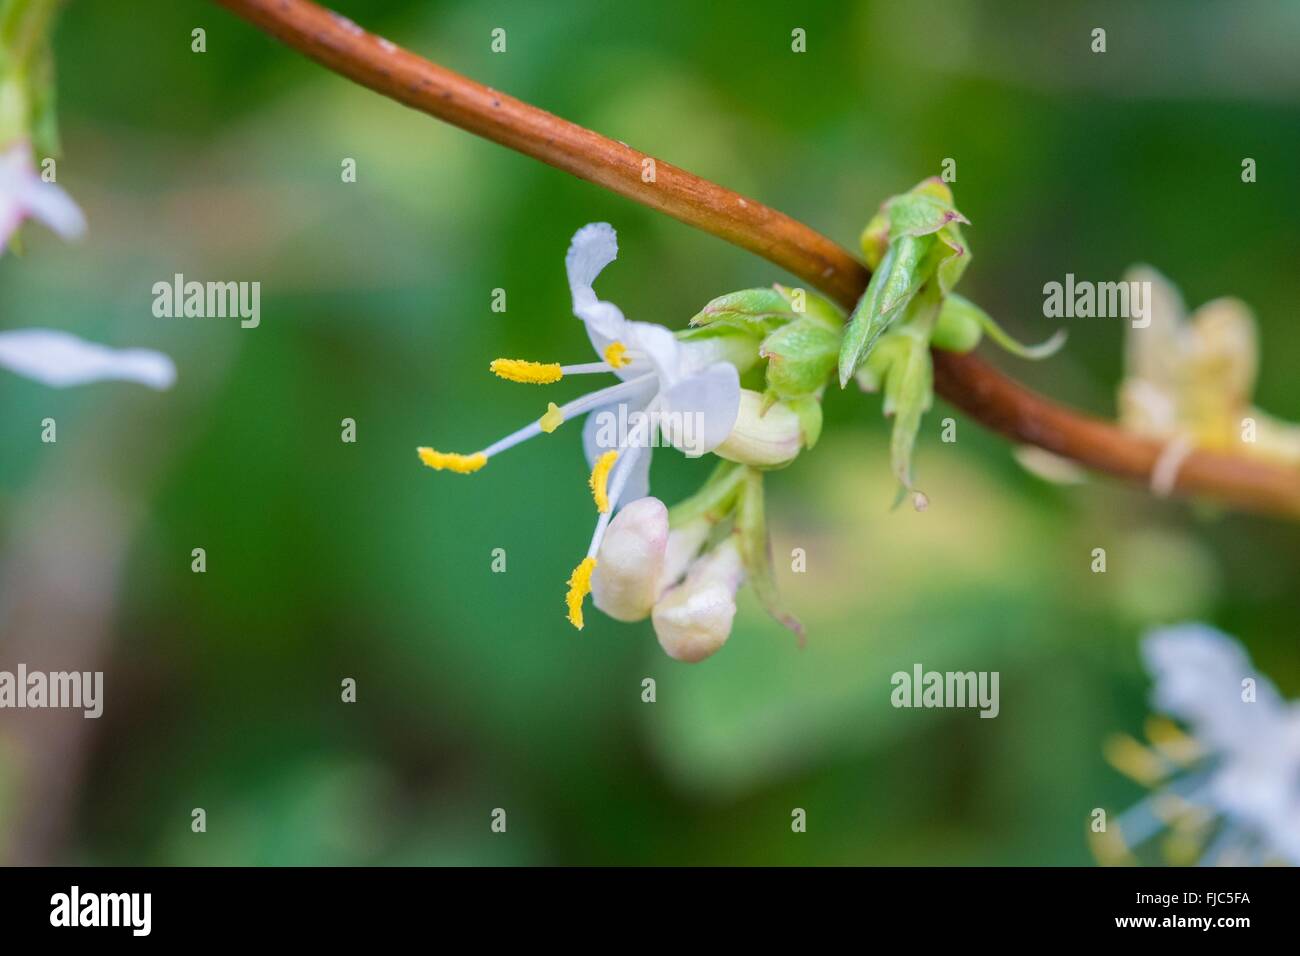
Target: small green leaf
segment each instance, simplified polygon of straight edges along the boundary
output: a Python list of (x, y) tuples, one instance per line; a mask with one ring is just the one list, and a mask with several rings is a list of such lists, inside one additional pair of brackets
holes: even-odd
[(841, 345), (838, 365), (840, 384), (844, 387), (860, 365), (870, 354), (880, 336), (898, 320), (927, 277), (928, 254), (934, 242), (933, 238), (905, 236), (892, 242), (852, 315)]
[(755, 334), (766, 334), (799, 317), (792, 308), (789, 300), (776, 288), (756, 288), (729, 293), (711, 300), (689, 322), (692, 327), (728, 326)]
[(904, 236), (919, 237), (937, 232), (952, 223), (968, 223), (967, 219), (953, 207), (950, 200), (946, 202), (931, 194), (913, 191), (890, 200), (887, 207), (890, 224), (889, 239), (893, 241)]
[(790, 304), (792, 311), (818, 321), (837, 332), (841, 330), (845, 321), (845, 312), (830, 300), (814, 292), (798, 287), (788, 287), (778, 283), (773, 286)]
[(768, 360), (767, 379), (769, 390), (782, 399), (798, 398), (810, 395), (824, 387), (828, 377), (835, 367), (840, 345), (840, 334), (829, 329), (820, 321), (806, 316), (775, 331), (765, 339), (760, 347), (759, 354)]
[(992, 340), (1005, 350), (1019, 357), (1031, 360), (1041, 360), (1055, 354), (1066, 342), (1069, 333), (1064, 329), (1058, 329), (1049, 339), (1035, 346), (1026, 346), (1008, 334), (983, 310), (965, 298), (953, 294), (948, 301), (979, 324)]
[(912, 459), (916, 439), (924, 412), (931, 406), (933, 398), (933, 377), (930, 353), (924, 338), (916, 335), (910, 342), (900, 361), (893, 366), (886, 382), (885, 411), (894, 415), (890, 447), (892, 468), (900, 483), (908, 490), (913, 490)]

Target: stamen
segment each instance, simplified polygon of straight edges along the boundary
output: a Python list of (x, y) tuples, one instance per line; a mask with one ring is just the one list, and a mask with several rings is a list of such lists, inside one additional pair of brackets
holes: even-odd
[(617, 450), (611, 450), (601, 455), (595, 463), (589, 482), (598, 511), (604, 513), (610, 511), (610, 503), (607, 491), (607, 484), (610, 473), (618, 457)]
[(560, 408), (553, 402), (549, 402), (547, 412), (539, 419), (538, 424), (542, 432), (549, 434), (555, 431), (565, 420), (564, 416)]
[(1161, 755), (1173, 762), (1185, 767), (1194, 763), (1203, 756), (1203, 749), (1196, 739), (1183, 731), (1168, 718), (1153, 716), (1149, 716), (1145, 723), (1146, 735)]
[(623, 343), (615, 341), (608, 346), (604, 351), (603, 355), (607, 363), (614, 369), (621, 368), (631, 363), (631, 359), (626, 356), (627, 348)]
[[(534, 421), (472, 455), (452, 455), (425, 448), (419, 450), (421, 460), (429, 467), (467, 473), (478, 470), (491, 458), (541, 433), (555, 429), (542, 426), (550, 426), (556, 419), (549, 408), (541, 420)], [(599, 407), (617, 402), (642, 390), (646, 384), (655, 378), (654, 374), (647, 374), (582, 396), (555, 409), (563, 422)]]
[(500, 358), (492, 361), (489, 367), (494, 374), (508, 381), (532, 384), (549, 384), (558, 381), (564, 376), (559, 363), (542, 363), (524, 360)]
[(1156, 753), (1128, 735), (1116, 734), (1106, 741), (1103, 750), (1104, 756), (1111, 765), (1135, 781), (1148, 787), (1153, 787), (1168, 775), (1169, 767)]
[(481, 452), (468, 455), (452, 453), (442, 453), (428, 447), (418, 447), (417, 452), (421, 461), (427, 466), (436, 470), (448, 470), (456, 473), (467, 474), (475, 472), (483, 467), (488, 462), (488, 456)]
[(567, 583), (569, 589), (566, 596), (566, 600), (568, 611), (568, 620), (577, 630), (582, 630), (584, 626), (583, 611), (582, 607), (584, 598), (591, 591), (591, 578), (597, 562), (594, 557), (588, 556), (574, 569)]

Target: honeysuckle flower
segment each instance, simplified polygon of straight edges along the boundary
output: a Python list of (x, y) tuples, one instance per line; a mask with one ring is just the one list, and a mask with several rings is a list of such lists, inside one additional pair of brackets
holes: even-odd
[(0, 330), (0, 367), (53, 387), (64, 387), (111, 380), (131, 381), (160, 390), (168, 388), (175, 382), (175, 365), (169, 357), (157, 351), (145, 349), (115, 349), (86, 341), (66, 332), (44, 329)]
[(1185, 732), (1165, 718), (1149, 721), (1147, 734), (1154, 746), (1148, 747), (1129, 737), (1117, 737), (1107, 747), (1107, 756), (1121, 770), (1154, 790), (1148, 797), (1113, 821), (1094, 844), (1102, 862), (1132, 862), (1132, 851), (1162, 832), (1167, 833), (1166, 852), (1173, 861), (1211, 864), (1300, 863), (1300, 701), (1286, 701), (1268, 680), (1257, 673), (1241, 644), (1206, 624), (1188, 623), (1154, 631), (1143, 640), (1143, 658), (1154, 679), (1153, 708), (1183, 723)]
[(662, 441), (695, 458), (712, 451), (726, 439), (736, 420), (740, 399), (737, 341), (723, 336), (684, 341), (659, 324), (627, 320), (615, 304), (598, 299), (592, 285), (603, 269), (617, 257), (616, 231), (607, 223), (592, 223), (577, 230), (565, 259), (575, 315), (583, 322), (599, 361), (570, 365), (509, 359), (492, 361), (490, 371), (510, 381), (549, 385), (571, 375), (612, 374), (621, 381), (560, 406), (552, 402), (543, 417), (477, 452), (467, 455), (440, 452), (425, 446), (417, 450), (421, 461), (430, 468), (470, 474), (484, 467), (491, 458), (539, 434), (554, 432), (564, 421), (586, 414), (582, 444), (592, 471), (589, 481), (599, 516), (586, 557), (573, 569), (566, 598), (569, 621), (580, 630), (583, 626), (582, 602), (590, 590), (601, 542), (620, 503), (647, 496), (652, 446)]
[(26, 218), (36, 219), (65, 239), (77, 238), (85, 232), (85, 218), (77, 205), (59, 185), (42, 180), (34, 165), (31, 145), (26, 141), (18, 141), (0, 151), (0, 255), (5, 250), (12, 236)]
[(1192, 450), (1200, 448), (1272, 459), (1289, 464), (1300, 464), (1300, 427), (1274, 418), (1251, 404), (1259, 361), (1255, 318), (1247, 306), (1235, 298), (1221, 298), (1207, 303), (1188, 316), (1179, 292), (1164, 276), (1148, 266), (1137, 266), (1127, 272), (1124, 281), (1148, 283), (1151, 291), (1150, 322), (1146, 327), (1129, 326), (1125, 336), (1125, 377), (1119, 389), (1119, 419), (1123, 428), (1166, 442), (1166, 449), (1152, 474), (1153, 489), (1164, 494), (1172, 489), (1180, 464)]

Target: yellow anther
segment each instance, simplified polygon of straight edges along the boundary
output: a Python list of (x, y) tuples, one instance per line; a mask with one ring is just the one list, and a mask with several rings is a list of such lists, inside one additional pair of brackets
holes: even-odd
[(1156, 716), (1148, 716), (1145, 726), (1146, 735), (1161, 756), (1180, 765), (1185, 766), (1192, 764), (1203, 755), (1203, 748), (1196, 740), (1167, 718)]
[(596, 461), (590, 478), (589, 483), (598, 512), (603, 513), (609, 511), (610, 507), (607, 491), (608, 478), (618, 456), (618, 451), (612, 450), (601, 455)]
[(541, 363), (524, 360), (500, 358), (490, 362), (490, 370), (499, 377), (513, 382), (535, 384), (548, 384), (561, 380), (563, 375), (560, 363)]
[(573, 626), (579, 630), (583, 629), (584, 623), (582, 606), (585, 596), (591, 591), (591, 578), (596, 565), (596, 559), (592, 557), (587, 557), (574, 569), (568, 581), (568, 591), (566, 597), (568, 612), (568, 619)]
[(462, 474), (472, 473), (482, 468), (487, 462), (487, 456), (481, 452), (468, 455), (452, 453), (442, 453), (428, 447), (418, 447), (417, 452), (421, 461), (427, 466), (436, 470), (447, 470)]
[(1151, 787), (1160, 782), (1169, 772), (1169, 765), (1152, 750), (1146, 747), (1130, 736), (1122, 734), (1115, 734), (1105, 742), (1103, 749), (1104, 756), (1111, 765), (1140, 784)]
[(546, 412), (539, 420), (539, 425), (542, 431), (548, 434), (553, 432), (564, 422), (564, 418), (559, 408), (554, 402), (550, 402)]
[(604, 353), (605, 360), (613, 369), (621, 368), (629, 364), (631, 360), (626, 356), (627, 348), (623, 343), (615, 341), (605, 348)]

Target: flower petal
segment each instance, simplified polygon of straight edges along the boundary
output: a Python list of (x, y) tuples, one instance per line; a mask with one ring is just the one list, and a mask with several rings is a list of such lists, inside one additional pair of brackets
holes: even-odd
[(145, 349), (118, 350), (86, 341), (65, 332), (41, 328), (0, 332), (0, 366), (49, 386), (63, 387), (107, 380), (133, 381), (160, 390), (172, 386), (176, 376), (175, 364), (165, 354)]
[(85, 219), (80, 209), (61, 187), (42, 180), (33, 167), (29, 144), (22, 142), (14, 145), (0, 157), (0, 240), (6, 240), (14, 228), (27, 216), (36, 218), (65, 239), (76, 238), (85, 231)]
[(631, 365), (620, 371), (629, 373), (632, 377), (652, 371), (658, 376), (661, 390), (668, 388), (681, 377), (685, 352), (680, 342), (670, 330), (657, 324), (644, 322), (627, 322), (625, 330), (629, 347), (638, 353), (644, 353), (644, 357), (638, 355)]
[(572, 296), (574, 313), (587, 325), (590, 334), (599, 334), (607, 343), (622, 338), (626, 321), (620, 309), (615, 304), (598, 300), (593, 288), (594, 281), (603, 269), (617, 258), (617, 239), (613, 227), (607, 223), (591, 223), (576, 232), (566, 255), (566, 268)]
[(740, 402), (739, 375), (734, 365), (719, 361), (692, 375), (684, 378), (660, 393), (657, 404), (661, 413), (661, 426), (665, 439), (689, 457), (698, 457), (713, 450), (728, 437), (737, 419)]
[(78, 239), (86, 231), (86, 221), (80, 208), (61, 187), (33, 176), (26, 186), (21, 201), (30, 216), (38, 220), (64, 239)]

